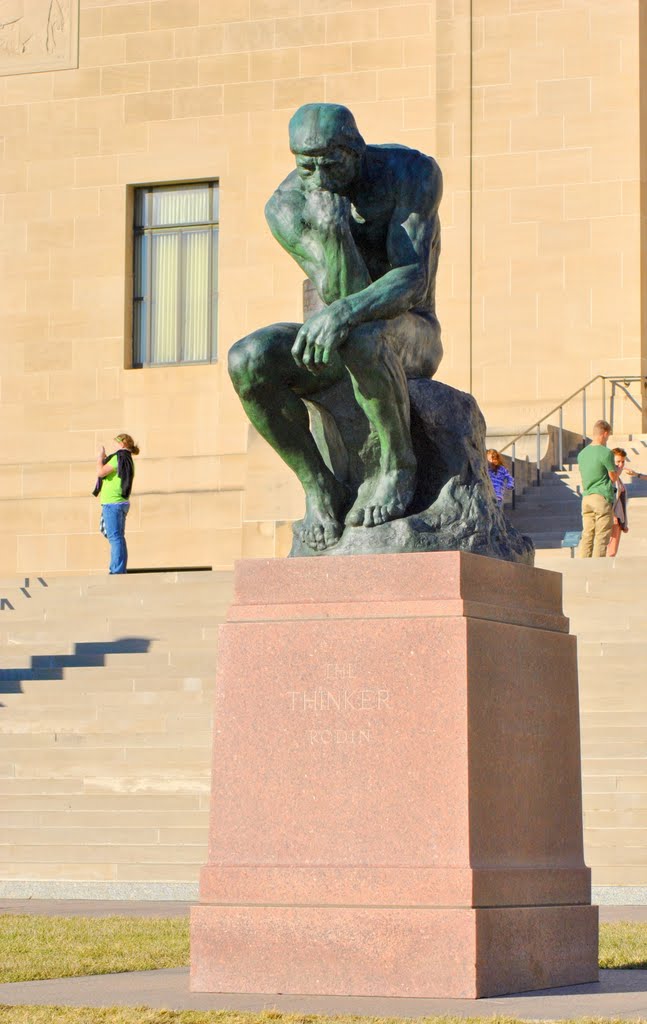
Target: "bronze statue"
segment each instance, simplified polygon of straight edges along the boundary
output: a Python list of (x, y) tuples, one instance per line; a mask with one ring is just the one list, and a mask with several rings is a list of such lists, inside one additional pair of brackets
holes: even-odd
[[(346, 525), (372, 527), (405, 516), (416, 490), (416, 461), (411, 440), (408, 378), (432, 378), (442, 357), (440, 326), (435, 314), (435, 282), (440, 246), (438, 208), (442, 193), (442, 176), (436, 161), (411, 148), (397, 145), (366, 145), (349, 110), (342, 105), (318, 103), (300, 107), (289, 122), (289, 142), (297, 164), (266, 205), (266, 217), (273, 235), (302, 268), (326, 306), (303, 323), (279, 323), (260, 329), (233, 345), (229, 355), (229, 370), (234, 386), (253, 425), (298, 476), (306, 494), (306, 510), (300, 539), (315, 551), (336, 545)], [(349, 376), (356, 402), (366, 416), (379, 456), (353, 496), (326, 464), (311, 433), (305, 399), (313, 398)]]

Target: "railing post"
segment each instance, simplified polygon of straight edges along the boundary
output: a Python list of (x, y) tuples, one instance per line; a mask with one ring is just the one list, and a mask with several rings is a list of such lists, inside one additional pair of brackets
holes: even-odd
[(561, 473), (563, 467), (563, 407), (560, 406), (559, 413), (559, 422), (558, 445), (558, 468)]
[(611, 426), (613, 431), (614, 424), (615, 408), (615, 403), (616, 381), (612, 379), (612, 387), (611, 392), (610, 407), (609, 422)]
[(514, 511), (516, 504), (516, 441), (512, 446), (512, 475), (515, 486), (512, 490), (512, 499), (511, 506)]
[(606, 379), (604, 376), (602, 379), (602, 419), (606, 421)]
[(541, 486), (541, 436), (540, 423), (537, 424), (536, 451), (536, 468), (537, 486)]
[(587, 412), (586, 389), (586, 385), (582, 391), (582, 405), (583, 427), (583, 436), (584, 442), (586, 445), (587, 429)]

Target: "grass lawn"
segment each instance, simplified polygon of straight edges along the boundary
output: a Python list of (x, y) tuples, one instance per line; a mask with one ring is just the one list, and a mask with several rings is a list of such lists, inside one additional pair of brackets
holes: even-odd
[[(187, 918), (131, 918), (120, 916), (102, 918), (58, 917), (0, 914), (0, 983), (186, 966), (189, 962), (189, 927)], [(600, 966), (604, 968), (647, 969), (647, 923), (619, 923), (602, 923), (600, 930)]]
[[(12, 1007), (0, 1006), (0, 1024), (360, 1024), (410, 1024), (410, 1020), (405, 1021), (397, 1018), (385, 1018), (342, 1016), (332, 1017), (282, 1014), (272, 1011), (259, 1014), (247, 1013), (153, 1010), (143, 1008), (108, 1008), (102, 1009), (28, 1006), (22, 1007)], [(485, 1018), (461, 1018), (453, 1016), (420, 1018), (415, 1024), (525, 1024), (516, 1018), (505, 1016), (493, 1016)], [(575, 1021), (552, 1022), (554, 1024), (626, 1024), (626, 1021), (594, 1018), (579, 1018)], [(646, 1024), (646, 1021), (634, 1020), (631, 1024)]]
[(601, 923), (600, 932), (599, 964), (601, 968), (636, 969), (647, 969), (647, 923), (625, 922)]
[(0, 914), (0, 983), (156, 969), (186, 965), (189, 961), (189, 919), (175, 918), (146, 919), (117, 916), (102, 918), (60, 917)]

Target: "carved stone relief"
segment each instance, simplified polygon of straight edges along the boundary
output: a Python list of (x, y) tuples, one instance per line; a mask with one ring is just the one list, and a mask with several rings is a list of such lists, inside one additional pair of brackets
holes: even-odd
[(79, 0), (0, 0), (0, 75), (19, 74), (42, 71), (73, 68), (78, 66), (78, 18)]

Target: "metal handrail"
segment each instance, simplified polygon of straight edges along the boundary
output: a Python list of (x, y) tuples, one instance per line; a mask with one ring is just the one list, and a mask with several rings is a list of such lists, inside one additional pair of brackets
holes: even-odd
[[(647, 381), (647, 377), (641, 376), (623, 375), (611, 376), (598, 374), (574, 392), (525, 430), (516, 436), (501, 449), (502, 453), (511, 448), (512, 474), (514, 478), (516, 465), (516, 443), (536, 430), (536, 485), (541, 486), (541, 426), (549, 418), (559, 412), (558, 439), (558, 463), (561, 470), (564, 461), (563, 444), (563, 411), (565, 406), (580, 394), (582, 395), (582, 437), (587, 438), (587, 389), (598, 381), (602, 381), (602, 418), (606, 418), (606, 382), (611, 382), (611, 389), (609, 417), (612, 425), (615, 408), (615, 392), (618, 387), (641, 411), (641, 406), (627, 389), (631, 383)], [(512, 495), (512, 508), (516, 505), (514, 489)]]

